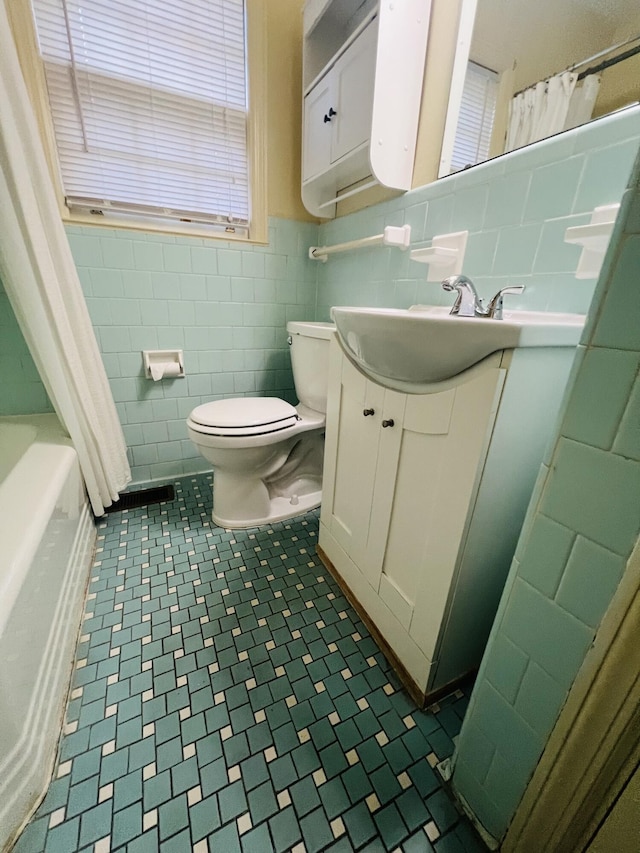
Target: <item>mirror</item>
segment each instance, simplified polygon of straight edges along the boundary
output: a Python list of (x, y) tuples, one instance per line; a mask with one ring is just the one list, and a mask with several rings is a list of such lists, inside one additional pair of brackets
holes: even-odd
[[(439, 171), (439, 178), (537, 140), (602, 116), (640, 100), (640, 8), (636, 0), (512, 0), (462, 0), (457, 47)], [(597, 73), (583, 74), (624, 55), (624, 59)], [(510, 120), (510, 104), (514, 96), (521, 92), (513, 111), (517, 114)], [(570, 68), (573, 73), (555, 77)]]

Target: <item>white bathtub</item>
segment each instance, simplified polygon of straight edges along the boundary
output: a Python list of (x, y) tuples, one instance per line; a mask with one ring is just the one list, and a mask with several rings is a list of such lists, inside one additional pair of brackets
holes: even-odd
[(95, 542), (95, 527), (85, 493), (75, 450), (64, 434), (55, 415), (0, 418), (0, 851), (12, 840), (48, 786), (59, 738), (84, 596)]

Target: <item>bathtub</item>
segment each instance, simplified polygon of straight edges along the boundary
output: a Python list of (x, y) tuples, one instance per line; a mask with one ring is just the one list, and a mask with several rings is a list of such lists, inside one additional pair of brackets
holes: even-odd
[(85, 493), (76, 453), (54, 414), (0, 419), (0, 851), (11, 842), (47, 788), (55, 759), (85, 593), (95, 540), (95, 527)]

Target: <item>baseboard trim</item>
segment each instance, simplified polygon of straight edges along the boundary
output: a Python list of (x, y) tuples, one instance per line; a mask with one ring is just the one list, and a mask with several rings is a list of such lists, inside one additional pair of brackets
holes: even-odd
[(353, 606), (381, 651), (394, 669), (410, 696), (420, 708), (424, 707), (426, 698), (424, 693), (413, 679), (388, 643), (382, 635), (348, 585), (341, 576), (332, 562), (320, 545), (316, 545), (316, 550), (320, 559), (340, 588), (349, 602)]

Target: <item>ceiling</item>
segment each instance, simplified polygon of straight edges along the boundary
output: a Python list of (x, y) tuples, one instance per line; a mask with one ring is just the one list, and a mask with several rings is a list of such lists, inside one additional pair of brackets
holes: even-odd
[(522, 88), (583, 60), (604, 49), (633, 35), (640, 34), (640, 3), (635, 0), (520, 0), (479, 0), (471, 48), (471, 59), (486, 67), (499, 72), (514, 68), (516, 88)]

